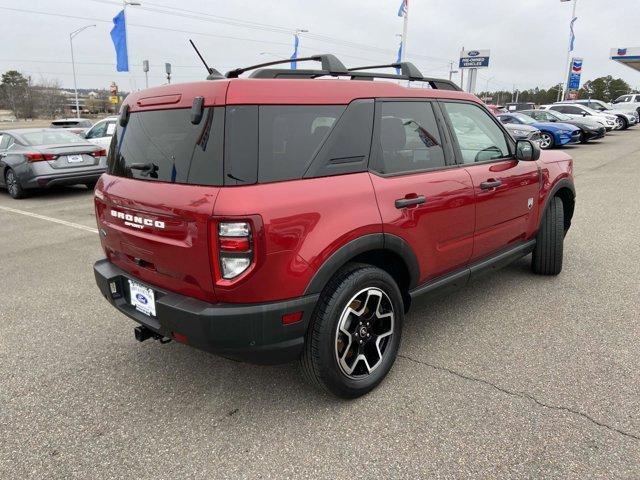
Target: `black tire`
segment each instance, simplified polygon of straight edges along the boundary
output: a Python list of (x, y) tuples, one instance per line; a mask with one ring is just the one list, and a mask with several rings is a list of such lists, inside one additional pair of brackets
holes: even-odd
[[(404, 307), (400, 290), (392, 277), (383, 270), (369, 265), (352, 263), (348, 265), (337, 273), (323, 289), (309, 325), (300, 364), (303, 375), (312, 384), (341, 398), (354, 398), (364, 395), (376, 387), (385, 377), (395, 361), (399, 347), (404, 313)], [(375, 331), (377, 322), (384, 322), (378, 315), (370, 315), (372, 302), (377, 302), (376, 311), (392, 309), (392, 317), (384, 319), (388, 324), (381, 330), (393, 332), (389, 336), (377, 335)], [(354, 358), (352, 375), (348, 375), (339, 361), (340, 347), (345, 345), (345, 338), (348, 343), (344, 348), (342, 359)], [(355, 331), (347, 337), (338, 329), (344, 318)], [(375, 358), (366, 362), (358, 360), (360, 353), (366, 353), (370, 355), (375, 352)], [(360, 309), (361, 305), (362, 314), (353, 310), (347, 314), (347, 308)], [(357, 325), (364, 325), (365, 336), (360, 336), (364, 330)], [(371, 339), (366, 336), (368, 326)], [(374, 350), (377, 345), (381, 345), (378, 350)], [(363, 339), (364, 345), (357, 339)], [(382, 356), (376, 355), (381, 350)], [(370, 371), (370, 364), (374, 364)]]
[(540, 149), (545, 150), (550, 149), (555, 147), (555, 140), (554, 136), (550, 132), (542, 131), (541, 134)]
[(533, 252), (532, 259), (532, 269), (534, 273), (541, 275), (557, 275), (562, 271), (563, 257), (563, 243), (565, 234), (564, 225), (564, 213), (562, 200), (558, 197), (554, 197), (550, 201), (548, 206), (542, 218), (536, 241), (536, 245)]
[(629, 123), (626, 117), (622, 116), (623, 117), (620, 117), (622, 121), (622, 125), (620, 129), (621, 130), (627, 130), (629, 127)]
[(5, 184), (8, 192), (11, 197), (15, 199), (21, 199), (27, 197), (26, 193), (12, 169), (9, 168), (5, 173)]

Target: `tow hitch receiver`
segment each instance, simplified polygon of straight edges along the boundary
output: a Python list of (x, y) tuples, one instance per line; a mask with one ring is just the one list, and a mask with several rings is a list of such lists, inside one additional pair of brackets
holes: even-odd
[(138, 326), (134, 328), (134, 335), (137, 341), (142, 342), (150, 338), (160, 341), (161, 344), (170, 343), (171, 339), (163, 336), (155, 332), (144, 326)]

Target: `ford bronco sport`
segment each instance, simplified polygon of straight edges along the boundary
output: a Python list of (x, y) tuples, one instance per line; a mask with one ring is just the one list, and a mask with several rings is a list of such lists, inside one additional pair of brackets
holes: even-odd
[[(320, 70), (264, 68), (280, 62), (230, 71), (224, 77), (211, 68), (207, 81), (150, 88), (127, 96), (108, 154), (108, 168), (95, 189), (95, 206), (100, 238), (106, 258), (94, 264), (95, 276), (102, 294), (115, 308), (137, 322), (136, 339), (172, 339), (222, 356), (261, 364), (299, 360), (304, 376), (320, 387), (342, 397), (357, 397), (373, 389), (389, 373), (399, 348), (404, 315), (419, 298), (461, 287), (480, 274), (532, 253), (532, 271), (538, 274), (555, 275), (562, 271), (563, 241), (575, 209), (571, 158), (562, 152), (543, 152), (529, 140), (514, 141), (499, 122), (478, 99), (445, 80), (426, 78), (410, 63), (386, 65), (401, 68), (401, 75), (374, 72), (381, 65), (347, 70), (333, 55), (306, 58), (322, 63)], [(408, 88), (397, 80), (421, 82), (430, 88)], [(256, 70), (247, 78), (239, 78), (249, 69)]]

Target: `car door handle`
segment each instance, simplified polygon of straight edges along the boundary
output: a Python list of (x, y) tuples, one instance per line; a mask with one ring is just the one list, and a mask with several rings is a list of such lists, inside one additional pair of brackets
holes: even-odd
[(405, 208), (411, 206), (423, 204), (427, 201), (424, 195), (420, 195), (415, 197), (409, 198), (404, 198), (395, 200), (395, 208), (400, 209)]
[(482, 190), (487, 190), (491, 189), (496, 188), (502, 185), (502, 181), (500, 180), (490, 180), (481, 183), (480, 186)]

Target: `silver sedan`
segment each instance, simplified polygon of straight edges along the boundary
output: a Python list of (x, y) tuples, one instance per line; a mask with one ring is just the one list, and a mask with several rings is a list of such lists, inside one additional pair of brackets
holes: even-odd
[(16, 199), (25, 197), (31, 189), (44, 188), (56, 185), (66, 185), (83, 184), (92, 189), (100, 176), (106, 169), (106, 149), (89, 142), (75, 134), (61, 129), (16, 129), (0, 131), (0, 186), (5, 187), (11, 196)]

